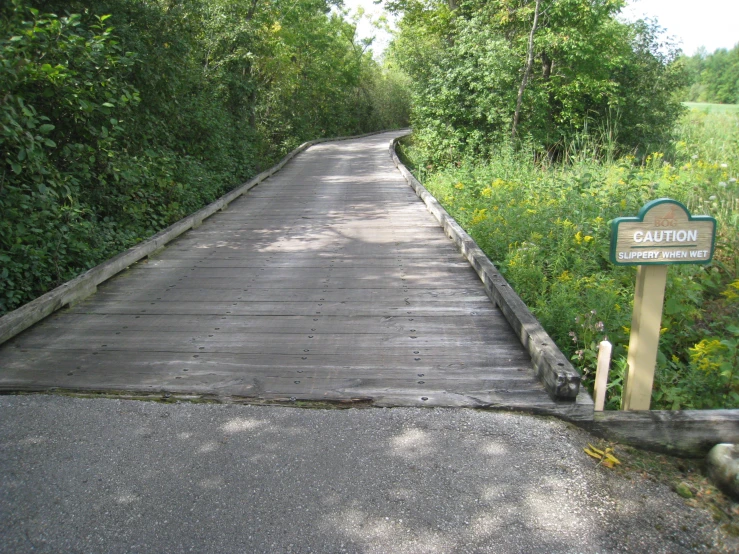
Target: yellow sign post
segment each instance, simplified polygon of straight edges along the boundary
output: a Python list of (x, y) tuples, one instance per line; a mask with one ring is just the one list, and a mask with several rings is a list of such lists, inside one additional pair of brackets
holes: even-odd
[(639, 212), (638, 216), (618, 218), (611, 222), (612, 230), (610, 258), (615, 265), (638, 265), (628, 356), (628, 370), (624, 380), (622, 410), (649, 410), (660, 333), (664, 295), (668, 265), (690, 263), (706, 264), (711, 261), (714, 249), (716, 222), (714, 218), (707, 216), (692, 216), (683, 204), (667, 198), (649, 202)]

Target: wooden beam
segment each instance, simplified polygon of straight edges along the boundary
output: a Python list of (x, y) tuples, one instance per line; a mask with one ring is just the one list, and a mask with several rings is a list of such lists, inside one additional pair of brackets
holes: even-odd
[(703, 457), (716, 444), (724, 442), (731, 443), (739, 443), (739, 410), (706, 410), (654, 411), (616, 411), (596, 412), (592, 423), (581, 424), (584, 428), (602, 437), (647, 450), (683, 457)]

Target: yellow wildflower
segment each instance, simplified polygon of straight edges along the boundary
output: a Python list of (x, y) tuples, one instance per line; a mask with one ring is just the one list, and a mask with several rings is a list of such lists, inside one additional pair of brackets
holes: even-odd
[(727, 289), (721, 293), (724, 296), (730, 301), (734, 301), (739, 299), (739, 278), (728, 285)]
[(475, 210), (474, 214), (473, 215), (473, 219), (471, 220), (471, 224), (474, 225), (478, 224), (484, 221), (487, 217), (487, 209), (483, 209), (479, 210)]
[(728, 348), (720, 341), (716, 339), (711, 340), (703, 339), (693, 348), (690, 348), (691, 360), (700, 369), (706, 372), (716, 371), (720, 366), (721, 360)]

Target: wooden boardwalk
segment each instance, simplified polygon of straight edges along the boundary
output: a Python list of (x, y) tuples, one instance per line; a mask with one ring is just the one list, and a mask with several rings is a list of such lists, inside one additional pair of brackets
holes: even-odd
[(477, 276), (396, 169), (386, 151), (393, 132), (365, 138), (316, 145), (297, 156), (275, 175), (144, 262), (139, 263), (100, 286), (96, 294), (72, 308), (60, 311), (0, 347), (0, 389), (98, 391), (178, 394), (253, 400), (365, 401), (378, 405), (488, 406), (555, 412), (559, 410), (534, 375), (530, 358), (498, 309), (489, 300)]

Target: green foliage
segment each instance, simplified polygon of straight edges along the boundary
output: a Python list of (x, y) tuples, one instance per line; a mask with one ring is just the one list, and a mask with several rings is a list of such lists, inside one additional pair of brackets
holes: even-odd
[(704, 102), (728, 104), (739, 104), (739, 42), (732, 50), (719, 49), (709, 55), (703, 48), (692, 57), (683, 57), (683, 62), (688, 71), (689, 77), (689, 86), (685, 89), (684, 99), (693, 102)]
[[(552, 164), (535, 156), (535, 151), (504, 146), (485, 163), (468, 162), (441, 170), (415, 166), (424, 184), (480, 245), (583, 375), (586, 386), (592, 387), (598, 343), (607, 337), (614, 346), (614, 362), (608, 389), (608, 408), (619, 408), (631, 321), (635, 273), (633, 268), (612, 265), (609, 260), (610, 228), (608, 221), (616, 217), (634, 215), (648, 200), (669, 196), (685, 203), (694, 214), (711, 214), (718, 222), (716, 254), (711, 266), (675, 265), (669, 271), (652, 408), (661, 409), (739, 407), (739, 359), (737, 353), (739, 318), (739, 174), (739, 115), (690, 112), (681, 120), (668, 162), (662, 153), (652, 153), (641, 163), (631, 155), (604, 162), (600, 153), (614, 149), (608, 144), (595, 144), (585, 135), (565, 149), (568, 164)], [(417, 165), (425, 156), (413, 145), (405, 150), (406, 158)]]
[[(0, 11), (7, 34), (0, 39), (0, 89), (4, 91), (0, 104), (0, 205), (3, 215), (0, 225), (0, 256), (3, 261), (0, 285), (0, 314), (92, 265), (105, 249), (100, 245), (100, 236), (116, 236), (115, 226), (107, 217), (110, 206), (119, 200), (121, 193), (115, 178), (117, 157), (114, 144), (125, 134), (122, 124), (139, 100), (137, 90), (125, 81), (135, 62), (135, 55), (122, 51), (112, 36), (104, 16), (91, 18), (85, 23), (79, 15), (64, 17), (43, 15), (16, 2)], [(98, 203), (103, 209), (98, 217), (92, 217), (90, 203)], [(112, 240), (118, 247), (129, 238), (124, 231)], [(86, 188), (89, 192), (85, 201), (80, 198)]]
[[(649, 152), (669, 134), (682, 109), (672, 93), (685, 82), (681, 64), (675, 63), (676, 49), (663, 54), (657, 24), (641, 21), (627, 25), (616, 18), (623, 1), (543, 0), (533, 43), (535, 70), (526, 82), (517, 136), (526, 138), (535, 149), (557, 159), (565, 146), (590, 127), (610, 135), (611, 142), (621, 151)], [(427, 163), (441, 166), (467, 159), (484, 159), (510, 139), (518, 89), (524, 76), (535, 3), (527, 0), (468, 0), (452, 3), (436, 1), (390, 2), (391, 6), (403, 13), (398, 39), (392, 45), (391, 54), (414, 80), (413, 124), (420, 153)]]
[(408, 99), (402, 74), (377, 65), (354, 36), (355, 27), (330, 11), (327, 0), (187, 0), (179, 3), (160, 0), (12, 0), (0, 4), (0, 299), (0, 316), (193, 212), (271, 164), (282, 155), (304, 141), (323, 136), (346, 135), (407, 124)]

